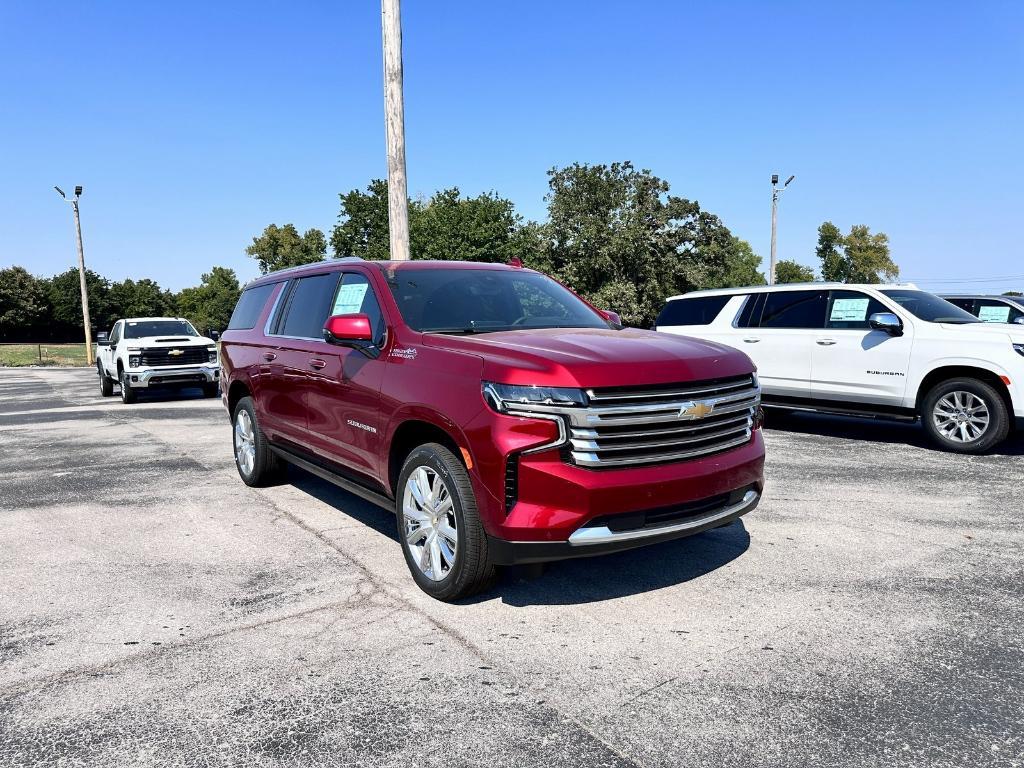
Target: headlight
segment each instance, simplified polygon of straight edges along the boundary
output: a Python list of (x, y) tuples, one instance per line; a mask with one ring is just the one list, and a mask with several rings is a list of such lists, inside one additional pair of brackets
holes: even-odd
[(208, 361), (212, 363), (217, 362), (217, 349), (218, 348), (214, 347), (207, 348), (208, 356)]
[(1016, 352), (1024, 356), (1024, 343), (1013, 343), (1013, 347)]
[(500, 384), (486, 381), (483, 385), (484, 398), (492, 408), (501, 413), (520, 411), (528, 411), (535, 406), (583, 407), (587, 401), (582, 390), (574, 388)]
[(129, 368), (136, 368), (140, 367), (141, 363), (141, 357), (138, 355), (129, 355)]

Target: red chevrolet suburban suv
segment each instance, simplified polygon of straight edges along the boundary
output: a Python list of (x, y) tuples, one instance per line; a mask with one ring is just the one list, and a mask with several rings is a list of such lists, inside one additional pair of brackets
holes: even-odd
[(241, 479), (251, 487), (282, 481), (286, 463), (294, 464), (396, 513), (399, 539), (414, 581), (428, 594), (446, 601), (467, 596), (492, 584), (501, 566), (600, 554), (685, 536), (730, 523), (758, 505), (763, 484), (764, 448), (760, 428), (760, 390), (753, 364), (745, 354), (723, 345), (620, 326), (614, 313), (599, 311), (557, 282), (537, 272), (515, 266), (451, 262), (378, 262), (347, 258), (267, 274), (246, 286), (222, 339), (222, 392), (233, 426), (234, 455)]

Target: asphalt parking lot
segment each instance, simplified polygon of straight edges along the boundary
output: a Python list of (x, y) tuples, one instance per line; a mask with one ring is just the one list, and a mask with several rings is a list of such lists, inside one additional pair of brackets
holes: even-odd
[(493, 591), (464, 605), (442, 605), (419, 592), (406, 572), (389, 515), (309, 475), (294, 470), (291, 485), (253, 490), (238, 481), (230, 451), (230, 427), (219, 400), (152, 396), (131, 407), (100, 396), (92, 370), (1, 369), (0, 391), (0, 765), (745, 766), (1024, 766), (1024, 531), (1024, 440), (992, 456), (966, 458), (932, 451), (916, 427), (807, 416), (774, 419), (768, 432), (768, 490), (760, 508), (733, 526), (644, 550), (509, 574)]

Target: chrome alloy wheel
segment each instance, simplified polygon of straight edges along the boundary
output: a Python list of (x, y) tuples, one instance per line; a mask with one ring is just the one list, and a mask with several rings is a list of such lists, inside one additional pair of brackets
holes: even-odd
[(252, 474), (255, 464), (255, 443), (254, 426), (248, 411), (241, 407), (236, 414), (234, 432), (234, 449), (236, 461), (243, 474), (247, 477)]
[(420, 465), (410, 475), (404, 488), (402, 505), (403, 513), (403, 533), (414, 561), (422, 573), (433, 581), (440, 581), (446, 577), (454, 566), (457, 552), (458, 538), (457, 524), (452, 496), (447, 485), (433, 469)]
[(935, 403), (932, 416), (935, 425), (940, 434), (951, 441), (965, 443), (976, 441), (986, 433), (989, 428), (991, 418), (988, 406), (980, 397), (968, 391), (955, 391), (946, 394)]

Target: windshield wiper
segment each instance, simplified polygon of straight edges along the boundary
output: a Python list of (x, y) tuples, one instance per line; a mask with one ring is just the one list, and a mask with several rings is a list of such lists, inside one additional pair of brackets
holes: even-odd
[(508, 330), (505, 328), (479, 328), (471, 326), (459, 326), (461, 327), (439, 328), (433, 328), (423, 331), (423, 333), (436, 334), (478, 334), (504, 330)]

